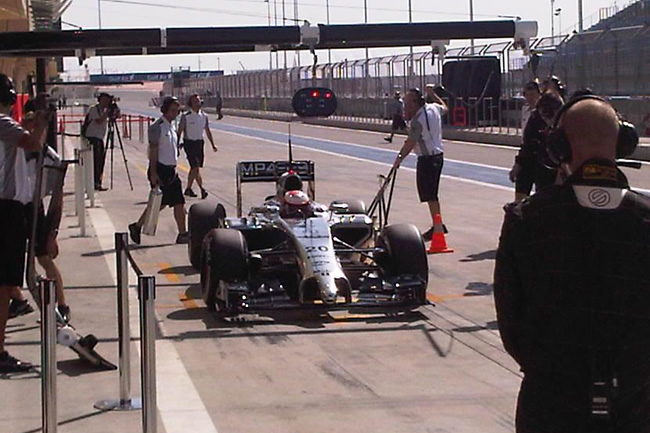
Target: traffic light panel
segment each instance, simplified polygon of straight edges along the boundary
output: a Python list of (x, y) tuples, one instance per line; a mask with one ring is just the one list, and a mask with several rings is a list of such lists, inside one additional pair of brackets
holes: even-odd
[(292, 101), (292, 107), (295, 113), (300, 117), (328, 117), (336, 111), (337, 105), (337, 100), (333, 91), (327, 88), (313, 87), (301, 89), (294, 94)]

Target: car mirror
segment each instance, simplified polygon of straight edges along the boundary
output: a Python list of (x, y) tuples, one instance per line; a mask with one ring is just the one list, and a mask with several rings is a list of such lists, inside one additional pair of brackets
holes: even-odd
[(295, 113), (300, 117), (327, 117), (331, 115), (336, 111), (337, 105), (337, 99), (333, 91), (327, 88), (315, 87), (309, 87), (298, 90), (294, 95), (292, 99), (292, 107)]

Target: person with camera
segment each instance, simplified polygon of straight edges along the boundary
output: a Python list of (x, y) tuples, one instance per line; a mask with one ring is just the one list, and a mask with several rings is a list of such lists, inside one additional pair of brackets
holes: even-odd
[[(162, 116), (151, 125), (148, 132), (149, 140), (149, 149), (148, 156), (149, 160), (148, 177), (152, 188), (159, 187), (162, 192), (162, 199), (161, 208), (168, 206), (172, 207), (174, 216), (178, 229), (177, 244), (185, 244), (189, 242), (189, 234), (186, 229), (185, 210), (185, 201), (183, 195), (181, 180), (176, 171), (176, 167), (179, 154), (177, 132), (172, 122), (176, 119), (180, 110), (180, 103), (177, 97), (164, 97), (161, 107)], [(141, 231), (145, 222), (147, 209), (144, 210), (138, 221), (128, 226), (130, 236), (134, 243), (141, 244)]]
[(9, 313), (9, 304), (11, 293), (17, 287), (22, 287), (25, 269), (26, 242), (29, 230), (27, 226), (25, 205), (33, 200), (33, 192), (28, 175), (25, 152), (37, 151), (41, 150), (49, 120), (49, 113), (40, 110), (35, 113), (34, 122), (34, 130), (30, 133), (13, 120), (9, 114), (17, 99), (12, 80), (6, 75), (0, 73), (0, 147), (2, 154), (0, 161), (0, 243), (2, 247), (0, 251), (0, 373), (6, 373), (26, 371), (33, 367), (30, 363), (18, 360), (6, 351), (4, 345), (6, 325)]
[(562, 106), (563, 101), (555, 92), (546, 92), (541, 95), (537, 101), (536, 107), (526, 124), (523, 135), (522, 144), (519, 151), (515, 157), (515, 162), (509, 173), (509, 180), (515, 183), (515, 201), (519, 201), (530, 195), (534, 184), (536, 192), (554, 183), (556, 179), (557, 171), (547, 166), (545, 144), (549, 129), (556, 114)]
[(544, 189), (518, 203), (507, 205), (497, 253), (494, 275), (494, 294), (499, 331), (505, 348), (519, 365), (524, 375), (517, 402), (516, 429), (518, 433), (550, 432), (557, 433), (598, 432), (637, 433), (650, 431), (650, 316), (650, 199), (631, 190), (625, 175), (617, 168), (616, 159), (631, 155), (639, 141), (632, 125), (622, 120), (611, 105), (599, 97), (589, 95), (570, 100), (557, 114), (547, 145), (549, 160), (558, 167), (563, 182)]
[(92, 147), (93, 151), (94, 177), (94, 187), (96, 191), (105, 191), (108, 189), (102, 185), (106, 154), (105, 139), (109, 120), (119, 117), (119, 109), (115, 103), (112, 95), (102, 92), (97, 97), (97, 103), (90, 108), (82, 126), (82, 134), (88, 141)]
[(178, 132), (179, 139), (183, 138), (182, 147), (184, 148), (190, 167), (185, 195), (191, 197), (198, 197), (191, 188), (195, 179), (201, 191), (201, 199), (205, 199), (208, 194), (204, 188), (200, 170), (203, 166), (205, 157), (203, 136), (204, 131), (210, 142), (213, 150), (216, 153), (218, 149), (214, 142), (209, 125), (208, 115), (201, 110), (202, 101), (197, 93), (190, 96), (188, 103), (190, 110), (182, 115)]
[(444, 160), (443, 151), (441, 117), (448, 111), (445, 102), (434, 92), (434, 103), (427, 104), (424, 96), (419, 88), (411, 88), (404, 97), (404, 103), (405, 119), (411, 121), (407, 139), (396, 157), (393, 167), (397, 168), (412, 150), (418, 156), (416, 170), (417, 187), (419, 196), (421, 202), (427, 202), (433, 223), (431, 227), (422, 235), (425, 240), (430, 240), (434, 232), (443, 231), (444, 229), (441, 223), (439, 228), (435, 223), (436, 215), (442, 215), (438, 196), (440, 179)]

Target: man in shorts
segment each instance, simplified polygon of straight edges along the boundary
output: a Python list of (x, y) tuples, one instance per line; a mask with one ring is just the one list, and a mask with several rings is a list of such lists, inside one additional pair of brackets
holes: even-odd
[[(162, 203), (161, 208), (168, 206), (172, 207), (179, 234), (176, 239), (177, 244), (187, 244), (189, 240), (189, 234), (186, 229), (185, 210), (185, 201), (183, 195), (181, 180), (176, 172), (176, 167), (178, 156), (178, 138), (176, 130), (172, 122), (178, 116), (180, 108), (179, 100), (174, 97), (166, 97), (163, 101), (161, 107), (162, 116), (149, 127), (149, 160), (148, 177), (152, 188), (158, 186), (162, 191)], [(146, 208), (138, 220), (128, 226), (130, 237), (134, 243), (141, 244), (141, 229), (145, 222)]]
[(204, 164), (204, 146), (203, 133), (205, 132), (215, 153), (218, 149), (214, 142), (209, 126), (209, 122), (207, 114), (201, 110), (202, 102), (198, 94), (193, 94), (189, 99), (190, 111), (182, 115), (179, 128), (178, 135), (179, 139), (183, 139), (182, 147), (184, 148), (190, 167), (185, 195), (191, 197), (198, 197), (191, 188), (195, 179), (201, 191), (201, 199), (205, 199), (208, 194), (203, 185), (203, 181), (200, 173), (200, 169)]
[(40, 151), (48, 121), (47, 113), (41, 111), (37, 112), (35, 118), (35, 127), (33, 133), (26, 131), (8, 115), (16, 101), (16, 95), (11, 78), (0, 73), (0, 153), (0, 213), (0, 252), (0, 373), (28, 371), (32, 368), (32, 364), (18, 360), (6, 351), (4, 346), (6, 322), (8, 318), (10, 296), (15, 287), (22, 287), (24, 276), (26, 242), (28, 231), (26, 220), (25, 205), (33, 199), (28, 176), (25, 151)]
[(438, 195), (440, 178), (444, 161), (443, 153), (441, 117), (447, 112), (447, 104), (434, 92), (435, 103), (427, 104), (421, 91), (417, 87), (408, 91), (404, 98), (405, 106), (405, 116), (410, 122), (408, 137), (397, 156), (394, 163), (394, 167), (398, 167), (406, 156), (413, 150), (418, 156), (416, 174), (418, 193), (421, 202), (427, 202), (432, 220), (432, 227), (422, 234), (424, 240), (430, 240), (434, 232), (445, 231), (444, 226), (437, 227), (435, 223), (435, 215), (442, 215)]

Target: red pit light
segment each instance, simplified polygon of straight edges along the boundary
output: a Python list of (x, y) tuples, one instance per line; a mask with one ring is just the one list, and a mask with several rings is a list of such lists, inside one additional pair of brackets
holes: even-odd
[(325, 93), (325, 98), (327, 99), (331, 99), (332, 95), (332, 93), (328, 92)]
[(320, 95), (319, 91), (313, 91), (311, 94), (312, 97), (314, 98), (318, 98)]

